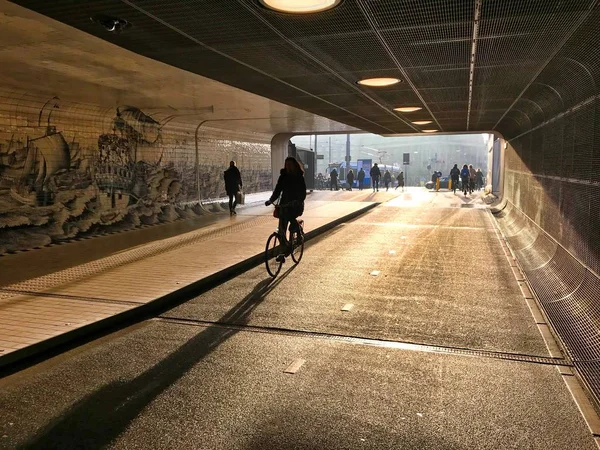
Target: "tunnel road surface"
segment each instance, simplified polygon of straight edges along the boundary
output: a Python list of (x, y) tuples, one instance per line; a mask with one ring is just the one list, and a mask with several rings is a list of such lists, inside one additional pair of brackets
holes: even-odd
[(279, 277), (272, 281), (261, 265), (154, 318), (106, 336), (0, 380), (0, 448), (331, 449), (595, 449), (594, 441), (556, 366), (568, 367), (569, 360), (549, 353), (504, 253), (490, 213), (473, 199), (414, 189), (310, 242), (298, 267), (287, 261)]

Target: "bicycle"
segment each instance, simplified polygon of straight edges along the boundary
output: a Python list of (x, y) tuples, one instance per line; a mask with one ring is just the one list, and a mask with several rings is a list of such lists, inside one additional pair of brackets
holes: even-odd
[(456, 194), (456, 191), (459, 187), (459, 179), (457, 178), (451, 178), (452, 188), (453, 190), (453, 194)]
[(468, 177), (462, 177), (462, 183), (461, 187), (464, 194), (466, 196), (471, 193), (470, 190), (470, 182)]
[(267, 271), (271, 277), (275, 278), (280, 271), (282, 266), (285, 261), (285, 256), (290, 255), (296, 266), (301, 261), (304, 251), (304, 220), (298, 220), (298, 229), (292, 231), (290, 226), (288, 241), (290, 248), (283, 248), (284, 246), (281, 242), (281, 236), (280, 231), (278, 228), (268, 237), (265, 249), (265, 263)]

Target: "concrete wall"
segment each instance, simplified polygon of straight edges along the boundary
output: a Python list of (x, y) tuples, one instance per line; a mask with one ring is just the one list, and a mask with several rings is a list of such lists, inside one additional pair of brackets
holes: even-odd
[(249, 193), (268, 190), (272, 187), (270, 136), (241, 131), (221, 130), (206, 122), (197, 130), (199, 121), (177, 119), (164, 113), (129, 105), (109, 108), (63, 101), (22, 92), (0, 90), (0, 253), (37, 247), (70, 238), (97, 233), (107, 229), (118, 230), (194, 216), (202, 210), (189, 202), (225, 196), (222, 174), (231, 159), (236, 160), (243, 174), (245, 191)]

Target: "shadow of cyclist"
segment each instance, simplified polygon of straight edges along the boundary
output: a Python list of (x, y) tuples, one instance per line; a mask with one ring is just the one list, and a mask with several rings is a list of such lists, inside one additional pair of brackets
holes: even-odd
[(268, 278), (257, 284), (254, 289), (218, 320), (218, 325), (212, 325), (200, 332), (154, 366), (129, 381), (116, 380), (98, 389), (75, 404), (59, 418), (42, 429), (28, 442), (18, 448), (63, 448), (93, 449), (108, 447), (154, 399), (184, 376), (190, 369), (213, 351), (221, 344), (241, 330), (229, 328), (222, 325), (233, 323), (240, 325), (247, 323), (253, 310), (263, 302), (270, 292), (289, 275), (295, 266), (293, 266), (276, 279)]

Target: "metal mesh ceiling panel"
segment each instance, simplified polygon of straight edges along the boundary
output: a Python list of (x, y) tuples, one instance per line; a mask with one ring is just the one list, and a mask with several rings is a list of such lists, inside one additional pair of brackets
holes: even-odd
[[(598, 71), (582, 69), (578, 56), (597, 68), (598, 60), (589, 55), (596, 47), (583, 45), (570, 54), (575, 62), (568, 62), (563, 47), (574, 47), (569, 39), (579, 32), (578, 41), (593, 39), (592, 16), (597, 15), (597, 7), (589, 0), (345, 0), (336, 8), (319, 14), (301, 15), (280, 14), (262, 7), (257, 0), (218, 1), (206, 0), (103, 0), (82, 3), (69, 0), (19, 0), (18, 3), (139, 53), (267, 97), (337, 120), (350, 116), (352, 124), (373, 132), (420, 131), (411, 122), (415, 117), (391, 111), (396, 106), (417, 105), (424, 108), (419, 119), (430, 118), (441, 131), (488, 130), (497, 126), (503, 132), (518, 132), (541, 123), (549, 117), (546, 109), (556, 105), (552, 90), (574, 78), (598, 81)], [(106, 14), (126, 19), (135, 25), (121, 35), (109, 34), (88, 19), (96, 14)], [(370, 89), (356, 85), (356, 81), (367, 76), (391, 76), (403, 79), (403, 86), (387, 90)], [(566, 88), (559, 94), (570, 101), (590, 94), (589, 82)], [(519, 116), (536, 116), (527, 120)]]

